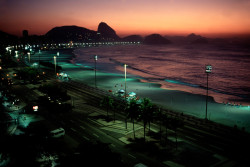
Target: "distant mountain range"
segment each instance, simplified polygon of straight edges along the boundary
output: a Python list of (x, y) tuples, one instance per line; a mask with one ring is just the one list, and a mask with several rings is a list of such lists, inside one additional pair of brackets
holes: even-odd
[(157, 45), (170, 44), (171, 42), (169, 40), (158, 34), (151, 34), (153, 35), (149, 35), (145, 37), (143, 42), (146, 44)]
[(165, 36), (165, 38), (166, 38), (173, 42), (173, 43), (180, 44), (206, 44), (208, 43), (208, 39), (199, 35), (197, 35), (193, 33), (191, 34), (190, 34), (187, 36)]
[(11, 35), (2, 31), (0, 31), (0, 45), (2, 45), (6, 43), (11, 44), (17, 40), (18, 40), (18, 37), (13, 35)]
[(87, 28), (75, 26), (67, 26), (55, 27), (48, 31), (45, 35), (39, 36), (34, 35), (26, 37), (19, 38), (15, 36), (0, 31), (0, 45), (15, 43), (28, 43), (32, 44), (47, 43), (45, 42), (52, 43), (57, 43), (73, 41), (74, 42), (108, 42), (112, 41), (112, 42), (116, 41), (133, 42), (141, 42), (145, 44), (154, 45), (178, 44), (194, 44), (192, 45), (199, 44), (223, 44), (227, 43), (231, 44), (250, 45), (250, 40), (247, 38), (243, 40), (238, 38), (222, 39), (223, 38), (217, 39), (207, 38), (193, 33), (187, 36), (162, 36), (159, 34), (153, 34), (143, 37), (139, 35), (132, 35), (122, 38), (121, 38), (116, 34), (115, 30), (105, 23), (101, 22), (98, 26), (97, 31), (87, 29)]

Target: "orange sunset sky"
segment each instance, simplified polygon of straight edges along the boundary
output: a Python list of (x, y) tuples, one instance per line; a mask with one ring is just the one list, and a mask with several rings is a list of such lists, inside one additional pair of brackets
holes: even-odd
[(192, 33), (208, 36), (239, 35), (250, 34), (250, 0), (0, 0), (0, 30), (15, 35), (21, 36), (22, 30), (27, 29), (31, 35), (43, 35), (54, 27), (66, 25), (75, 25), (87, 28), (93, 30), (97, 30), (98, 24), (103, 21), (113, 28), (117, 33), (121, 37), (128, 35), (137, 34), (144, 36), (154, 33), (158, 33), (162, 35), (186, 35)]

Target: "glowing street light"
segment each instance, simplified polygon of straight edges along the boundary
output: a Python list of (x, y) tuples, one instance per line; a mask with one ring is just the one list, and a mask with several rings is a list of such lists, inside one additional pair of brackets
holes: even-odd
[(96, 62), (98, 58), (98, 56), (96, 55), (94, 56), (95, 64), (95, 87), (97, 87), (96, 84)]
[(207, 75), (207, 90), (206, 103), (206, 109), (205, 118), (207, 121), (207, 110), (208, 96), (208, 76), (210, 72), (211, 74), (212, 70), (212, 66), (210, 65), (206, 65), (206, 70), (205, 71)]
[(16, 49), (15, 53), (15, 57), (18, 58), (18, 51)]

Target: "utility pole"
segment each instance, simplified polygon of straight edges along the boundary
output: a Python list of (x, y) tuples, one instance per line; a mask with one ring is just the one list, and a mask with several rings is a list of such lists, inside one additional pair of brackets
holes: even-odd
[(205, 120), (207, 120), (207, 110), (208, 96), (208, 76), (210, 72), (211, 74), (212, 70), (212, 66), (210, 65), (206, 65), (206, 70), (205, 71), (207, 75), (207, 90), (206, 94), (207, 92), (206, 99), (206, 109), (205, 116)]
[(97, 88), (96, 79), (96, 62), (98, 58), (98, 56), (96, 54), (94, 58), (95, 62), (95, 88)]

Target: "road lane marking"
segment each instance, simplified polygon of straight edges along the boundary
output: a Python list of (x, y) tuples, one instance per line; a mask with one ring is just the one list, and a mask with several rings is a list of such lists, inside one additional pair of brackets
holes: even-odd
[(90, 139), (88, 137), (84, 136), (82, 136), (84, 139), (89, 141)]
[(128, 153), (129, 156), (135, 159), (136, 159), (136, 157)]
[(99, 136), (97, 134), (93, 133), (93, 135), (99, 138)]
[(196, 139), (188, 136), (184, 136), (187, 138), (191, 140), (196, 141)]
[(76, 132), (78, 131), (73, 128), (69, 128), (72, 130)]
[(94, 123), (100, 126), (103, 126), (103, 124), (97, 122), (89, 118), (86, 118), (93, 123)]
[(209, 146), (219, 150), (223, 151), (223, 149), (218, 147), (211, 144), (209, 144)]

